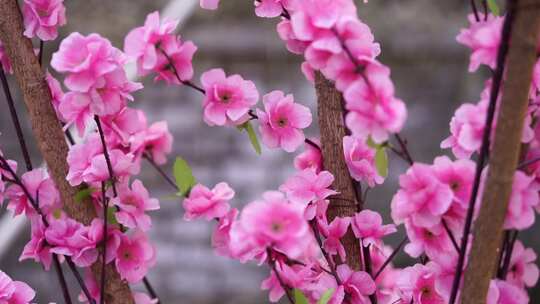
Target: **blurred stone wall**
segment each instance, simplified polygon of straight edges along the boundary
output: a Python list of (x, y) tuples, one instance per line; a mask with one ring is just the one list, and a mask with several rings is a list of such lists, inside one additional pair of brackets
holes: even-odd
[[(403, 134), (410, 140), (410, 150), (416, 161), (430, 162), (441, 153), (438, 143), (448, 135), (448, 123), (454, 111), (461, 102), (473, 102), (479, 99), (480, 90), (487, 74), (467, 74), (468, 51), (455, 42), (455, 36), (466, 23), (467, 6), (465, 2), (453, 1), (409, 0), (372, 0), (367, 6), (359, 2), (359, 15), (372, 29), (382, 48), (381, 61), (391, 67), (397, 93), (407, 104), (410, 115)], [(145, 89), (138, 93), (132, 106), (145, 110), (150, 121), (167, 120), (175, 139), (171, 160), (177, 155), (184, 157), (193, 167), (196, 176), (200, 182), (211, 186), (224, 179), (238, 192), (233, 204), (239, 206), (257, 198), (263, 191), (277, 188), (292, 172), (292, 154), (264, 149), (262, 156), (256, 156), (246, 136), (232, 128), (209, 127), (201, 121), (201, 96), (185, 87), (169, 87), (145, 78)], [(162, 209), (152, 214), (154, 226), (149, 235), (158, 249), (157, 265), (148, 276), (165, 303), (267, 303), (266, 294), (259, 290), (260, 281), (268, 274), (266, 269), (240, 263), (215, 256), (209, 245), (212, 223), (184, 221), (180, 202), (165, 199), (172, 193), (149, 166), (142, 170), (142, 178), (155, 197), (161, 198)], [(287, 52), (274, 31), (276, 20), (260, 19), (254, 16), (250, 1), (224, 0), (218, 12), (197, 10), (180, 31), (182, 38), (192, 40), (200, 47), (195, 57), (196, 83), (200, 74), (209, 68), (222, 67), (230, 74), (237, 73), (255, 82), (261, 94), (277, 89), (294, 94), (297, 101), (310, 107), (315, 115), (316, 107), (314, 90), (299, 71), (300, 58)], [(64, 36), (73, 30), (85, 34), (97, 32), (112, 40), (117, 47), (122, 47), (124, 35), (133, 27), (140, 25), (149, 12), (164, 7), (167, 1), (120, 0), (112, 1), (87, 0), (83, 1), (67, 1), (68, 25), (61, 30)], [(45, 273), (34, 263), (27, 261), (20, 264), (16, 262), (29, 234), (28, 228), (0, 264), (0, 268), (16, 278), (29, 282), (38, 292), (38, 304), (59, 299), (54, 273)], [(397, 186), (397, 176), (407, 168), (400, 159), (391, 158), (391, 176), (383, 186), (370, 193), (367, 208), (381, 210), (389, 222), (389, 202)], [(1, 148), (10, 156), (18, 155), (18, 149), (7, 111), (0, 111)], [(317, 137), (318, 127), (315, 122), (306, 133)], [(532, 246), (532, 230), (524, 237), (526, 245)], [(58, 45), (47, 45), (48, 55), (56, 49)], [(33, 160), (40, 161), (32, 142)], [(400, 256), (400, 263), (411, 262), (404, 255)], [(28, 123), (24, 118), (26, 134), (30, 134)], [(402, 237), (394, 235), (393, 242)]]

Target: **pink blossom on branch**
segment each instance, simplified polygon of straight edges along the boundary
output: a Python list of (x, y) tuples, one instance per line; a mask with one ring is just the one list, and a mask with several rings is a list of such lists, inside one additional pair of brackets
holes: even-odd
[(35, 292), (30, 286), (23, 282), (19, 281), (15, 281), (10, 278), (7, 274), (0, 270), (0, 303), (13, 304), (29, 304), (33, 300), (35, 296)]
[(311, 168), (315, 169), (315, 172), (318, 173), (321, 171), (323, 166), (322, 161), (321, 146), (319, 140), (315, 139), (309, 139), (309, 144), (306, 139), (304, 146), (305, 150), (294, 158), (294, 167), (298, 170), (302, 170), (306, 169)]
[(384, 225), (382, 223), (382, 219), (379, 213), (366, 209), (356, 214), (351, 220), (351, 226), (354, 233), (357, 238), (361, 239), (364, 246), (373, 245), (377, 245), (381, 243), (381, 238), (398, 230), (392, 224)]
[(249, 117), (248, 114), (250, 108), (256, 104), (259, 98), (259, 94), (253, 82), (248, 80), (244, 80), (241, 76), (236, 74), (227, 77), (222, 69), (212, 69), (202, 74), (201, 78), (201, 82), (205, 92), (205, 97), (203, 101), (204, 116), (204, 120), (209, 126), (239, 125), (247, 121)]
[(317, 174), (314, 168), (309, 168), (295, 174), (295, 175), (289, 178), (280, 188), (280, 190), (286, 193), (289, 200), (294, 203), (303, 205), (304, 206), (311, 202), (325, 199), (331, 195), (337, 194), (338, 193), (330, 188), (334, 180), (333, 175), (327, 171), (322, 171)]
[(265, 111), (257, 110), (257, 115), (260, 121), (260, 125), (259, 129), (261, 133), (263, 143), (270, 148), (277, 148), (279, 147), (288, 152), (292, 152), (298, 148), (305, 139), (302, 129), (308, 128), (312, 121), (312, 115), (308, 108), (302, 105), (295, 103), (291, 94), (285, 96), (282, 91), (272, 91), (263, 97)]
[(220, 0), (200, 0), (200, 4), (201, 8), (211, 10), (216, 10), (218, 7)]
[(140, 282), (147, 273), (149, 268), (155, 264), (155, 249), (149, 242), (147, 236), (141, 230), (136, 230), (133, 234), (129, 236), (125, 234), (121, 235), (121, 241), (116, 253), (117, 257), (115, 261), (116, 268), (122, 278), (131, 283)]
[(63, 0), (25, 0), (23, 6), (22, 10), (25, 29), (24, 35), (29, 38), (36, 36), (43, 41), (54, 40), (58, 35), (57, 31), (58, 27), (66, 24), (65, 8), (63, 4)]
[(373, 187), (377, 184), (381, 184), (384, 182), (384, 178), (378, 173), (375, 163), (375, 150), (369, 147), (364, 139), (352, 136), (345, 136), (343, 139), (343, 147), (345, 159), (347, 165), (352, 178), (359, 182), (363, 181), (366, 182), (369, 187)]
[(233, 189), (226, 183), (223, 182), (218, 184), (211, 190), (205, 186), (200, 184), (195, 185), (191, 190), (189, 196), (184, 200), (183, 205), (185, 210), (184, 219), (189, 220), (203, 218), (207, 220), (218, 219), (226, 215), (230, 208), (229, 201), (234, 197), (235, 193)]
[(140, 180), (135, 180), (132, 184), (130, 190), (126, 182), (119, 187), (119, 196), (112, 199), (110, 202), (120, 209), (114, 214), (118, 222), (129, 228), (138, 228), (146, 232), (151, 226), (151, 217), (145, 213), (146, 211), (157, 210), (160, 208), (158, 199), (150, 198), (149, 193)]

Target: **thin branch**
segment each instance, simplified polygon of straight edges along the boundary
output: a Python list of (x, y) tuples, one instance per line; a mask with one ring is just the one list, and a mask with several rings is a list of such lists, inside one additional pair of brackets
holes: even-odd
[(480, 20), (480, 19), (477, 7), (475, 1), (476, 0), (470, 0), (471, 7), (475, 18), (476, 22), (479, 22)]
[(460, 253), (459, 245), (458, 245), (456, 240), (446, 221), (447, 220), (442, 219), (442, 224), (452, 243), (458, 254)]
[(295, 302), (293, 298), (290, 294), (290, 287), (285, 284), (280, 275), (277, 269), (275, 260), (272, 260), (272, 253), (271, 249), (267, 249), (268, 261), (268, 263), (271, 268), (274, 272), (279, 283), (285, 292), (286, 295), (288, 299), (291, 304), (294, 304)]
[(516, 243), (519, 232), (516, 230), (514, 233), (507, 246), (503, 265), (501, 269), (501, 272), (500, 279), (505, 280), (509, 269), (512, 255), (515, 244)]
[(19, 143), (20, 148), (24, 159), (27, 170), (31, 171), (33, 167), (31, 161), (28, 149), (16, 110), (13, 98), (11, 94), (8, 82), (6, 76), (2, 67), (0, 65), (0, 78), (6, 99), (10, 112), (11, 117), (16, 133)]
[(400, 252), (403, 246), (404, 246), (408, 239), (406, 236), (398, 245), (390, 255), (385, 261), (373, 277), (373, 280), (376, 280), (377, 278), (383, 271), (392, 261), (396, 255)]
[(108, 228), (108, 199), (106, 195), (106, 191), (105, 182), (101, 182), (102, 200), (103, 210), (104, 230), (102, 246), (102, 261), (101, 278), (100, 283), (101, 281), (100, 294), (100, 304), (104, 304), (105, 293), (106, 271), (105, 272), (106, 264), (106, 258), (107, 254), (106, 252), (107, 248)]
[(153, 159), (148, 153), (144, 152), (143, 154), (143, 158), (147, 160), (151, 165), (164, 179), (175, 191), (178, 191), (178, 188), (176, 184), (163, 170)]
[(192, 82), (188, 80), (182, 80), (179, 75), (178, 71), (175, 66), (174, 63), (168, 54), (162, 49), (158, 47), (158, 49), (165, 57), (168, 61), (168, 66), (166, 67), (170, 67), (174, 73), (174, 74), (176, 78), (180, 83), (193, 89), (205, 95), (206, 93), (204, 89), (196, 85)]

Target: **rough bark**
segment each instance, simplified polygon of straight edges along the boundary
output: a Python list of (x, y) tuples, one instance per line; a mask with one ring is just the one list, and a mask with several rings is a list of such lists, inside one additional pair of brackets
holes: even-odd
[[(316, 88), (318, 100), (318, 116), (320, 131), (324, 169), (332, 173), (335, 179), (333, 184), (333, 188), (340, 193), (330, 197), (330, 204), (327, 211), (327, 214), (330, 221), (337, 217), (353, 216), (358, 210), (353, 182), (350, 176), (344, 157), (342, 139), (347, 134), (343, 117), (344, 112), (343, 107), (343, 98), (340, 92), (335, 88), (334, 84), (326, 79), (319, 73), (316, 74)], [(350, 227), (348, 233), (341, 239), (347, 254), (347, 264), (352, 268), (358, 270), (361, 268), (361, 251), (358, 239), (356, 239)]]
[(532, 72), (536, 57), (536, 50), (540, 26), (540, 12), (536, 9), (529, 9), (525, 7), (536, 7), (540, 6), (540, 0), (523, 0), (512, 3), (516, 6), (515, 20), (511, 33), (507, 64), (506, 79), (503, 85), (501, 105), (496, 124), (493, 147), (490, 154), (489, 169), (483, 193), (479, 215), (474, 225), (473, 242), (468, 265), (466, 269), (461, 299), (461, 303), (466, 304), (485, 303), (490, 282), (495, 274), (503, 233), (503, 225), (511, 193), (513, 179), (520, 155), (521, 136), (528, 103), (528, 95), (532, 77)]
[[(68, 166), (66, 161), (68, 150), (61, 124), (57, 118), (51, 102), (51, 95), (47, 84), (45, 80), (45, 76), (35, 55), (31, 41), (23, 35), (24, 28), (20, 11), (16, 0), (0, 0), (0, 39), (12, 64), (15, 76), (23, 94), (24, 101), (30, 118), (32, 129), (40, 151), (48, 167), (49, 172), (59, 191), (64, 209), (69, 216), (86, 225), (87, 225), (96, 217), (96, 213), (91, 202), (75, 202), (74, 198), (78, 189), (70, 186), (66, 179), (68, 171)], [(112, 304), (123, 303), (133, 303), (131, 292), (127, 283), (121, 281), (112, 264), (107, 266), (107, 286), (106, 291), (108, 302)], [(101, 267), (92, 267), (96, 269)]]

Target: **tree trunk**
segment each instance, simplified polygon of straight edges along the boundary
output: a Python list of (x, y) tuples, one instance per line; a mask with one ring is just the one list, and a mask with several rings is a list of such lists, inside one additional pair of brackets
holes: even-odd
[(501, 105), (496, 124), (494, 141), (490, 155), (488, 175), (483, 192), (479, 215), (474, 225), (473, 242), (468, 265), (466, 269), (461, 299), (461, 303), (466, 304), (485, 303), (490, 281), (495, 276), (502, 238), (504, 221), (511, 193), (513, 180), (520, 154), (521, 136), (528, 104), (528, 96), (532, 78), (532, 72), (536, 59), (536, 52), (540, 27), (540, 13), (537, 9), (540, 5), (540, 0), (509, 0), (510, 5), (515, 7), (515, 17), (511, 33), (508, 53), (506, 78), (503, 85)]
[[(64, 209), (69, 216), (87, 226), (97, 216), (91, 201), (81, 202), (75, 202), (74, 198), (78, 189), (70, 186), (66, 179), (68, 171), (67, 158), (68, 148), (60, 122), (57, 118), (51, 100), (51, 95), (43, 72), (36, 56), (35, 56), (31, 40), (23, 36), (24, 29), (21, 14), (16, 0), (0, 0), (0, 38), (12, 64), (15, 76), (22, 92), (31, 123), (33, 132), (39, 148), (48, 167), (49, 172), (60, 194)], [(126, 303), (134, 303), (128, 284), (121, 281), (115, 270), (114, 265), (110, 264), (107, 268), (107, 278), (106, 295), (109, 304)], [(94, 266), (94, 270), (102, 268)], [(101, 271), (93, 271), (97, 273)]]
[[(346, 130), (343, 117), (344, 113), (343, 105), (344, 101), (340, 92), (335, 88), (334, 84), (326, 79), (320, 73), (316, 73), (316, 88), (318, 100), (318, 112), (324, 169), (333, 174), (335, 179), (333, 185), (334, 190), (339, 192), (339, 194), (331, 196), (327, 214), (330, 221), (337, 217), (341, 217), (354, 216), (358, 209), (353, 182), (350, 176), (344, 157), (342, 140), (346, 134)], [(361, 266), (361, 252), (359, 241), (354, 235), (351, 228), (341, 240), (345, 248), (347, 255), (347, 264), (353, 269), (360, 270)]]

